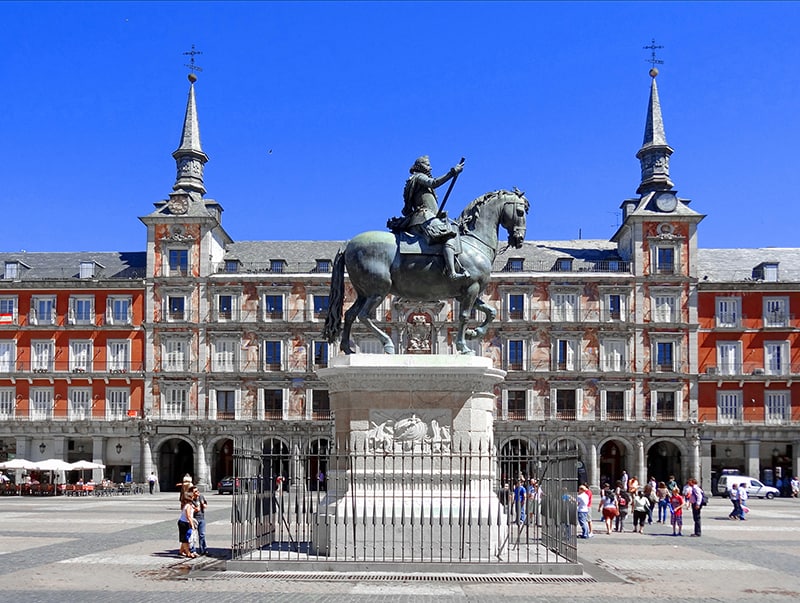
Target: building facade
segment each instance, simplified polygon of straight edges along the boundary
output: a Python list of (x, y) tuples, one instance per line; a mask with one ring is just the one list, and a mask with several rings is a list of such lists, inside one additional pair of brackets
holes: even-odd
[[(235, 241), (222, 227), (222, 204), (207, 198), (193, 77), (178, 148), (174, 153), (177, 175), (170, 194), (141, 219), (147, 230), (145, 252), (104, 254), (0, 253), (4, 272), (0, 284), (0, 460), (10, 457), (84, 459), (105, 463), (109, 477), (142, 481), (155, 471), (163, 488), (174, 487), (186, 472), (208, 487), (232, 472), (233, 441), (244, 441), (281, 458), (269, 471), (287, 477), (290, 483), (321, 487), (325, 452), (334, 445), (328, 393), (316, 374), (339, 351), (320, 336), (328, 308), (331, 266), (342, 241)], [(800, 374), (800, 322), (794, 316), (800, 300), (800, 249), (716, 250), (698, 248), (701, 215), (674, 189), (655, 73), (653, 71), (643, 142), (637, 154), (642, 172), (635, 197), (621, 201), (622, 224), (607, 240), (527, 241), (522, 248), (498, 257), (484, 299), (499, 312), (488, 335), (473, 348), (508, 373), (498, 390), (494, 440), (502, 456), (530, 458), (530, 463), (502, 462), (502, 479), (533, 472), (538, 451), (564, 439), (577, 443), (588, 481), (595, 488), (627, 471), (640, 479), (699, 476), (707, 486), (721, 470), (733, 468), (769, 480), (799, 472), (800, 434), (793, 376)], [(390, 334), (399, 353), (451, 353), (456, 302), (416, 303), (387, 298), (375, 313), (377, 324)], [(352, 335), (360, 353), (381, 353), (381, 344), (357, 324)], [(348, 287), (345, 304), (355, 299)]]

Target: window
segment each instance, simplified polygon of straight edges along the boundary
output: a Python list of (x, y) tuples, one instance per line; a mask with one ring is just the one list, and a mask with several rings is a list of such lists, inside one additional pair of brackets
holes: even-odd
[(657, 372), (675, 372), (675, 358), (674, 354), (675, 348), (675, 342), (663, 341), (655, 343), (656, 369)]
[(106, 393), (107, 397), (106, 418), (109, 420), (121, 420), (127, 418), (130, 407), (130, 393), (128, 388), (108, 388)]
[(575, 390), (569, 389), (560, 389), (556, 391), (556, 399), (555, 418), (562, 420), (576, 420), (576, 394)]
[(331, 416), (329, 392), (326, 390), (312, 390), (312, 420), (330, 420)]
[(765, 342), (765, 373), (771, 375), (778, 375), (788, 373), (789, 364), (788, 366), (789, 357), (788, 352), (789, 344), (785, 342)]
[(675, 295), (659, 294), (653, 297), (653, 321), (661, 323), (671, 323), (678, 322), (677, 311), (677, 299)]
[(30, 323), (34, 325), (50, 325), (55, 324), (56, 318), (56, 302), (55, 297), (33, 297), (31, 301), (31, 308)]
[(313, 318), (316, 320), (324, 320), (327, 316), (329, 305), (329, 295), (314, 295), (313, 297)]
[(171, 295), (167, 297), (167, 316), (169, 321), (182, 321), (186, 319), (185, 312), (185, 296), (181, 295)]
[(167, 339), (164, 344), (164, 351), (165, 355), (164, 362), (164, 370), (174, 372), (182, 372), (187, 370), (188, 346), (188, 342), (182, 339)]
[(524, 295), (520, 294), (509, 294), (507, 298), (508, 302), (508, 310), (507, 319), (512, 320), (521, 320), (525, 318), (524, 314), (525, 308), (524, 299)]
[(331, 270), (331, 261), (328, 259), (317, 259), (316, 262), (315, 272), (322, 273), (329, 273)]
[(572, 339), (556, 338), (555, 349), (556, 364), (555, 369), (561, 371), (572, 371), (577, 370), (577, 360), (578, 342)]
[(661, 421), (674, 421), (676, 418), (675, 410), (676, 412), (676, 394), (672, 391), (656, 391), (656, 406), (655, 419)]
[(240, 347), (240, 343), (238, 340), (225, 338), (226, 339), (219, 338), (214, 341), (214, 352), (212, 366), (212, 370), (220, 372), (231, 372), (237, 370), (237, 351)]
[(505, 269), (505, 271), (510, 272), (522, 272), (524, 268), (524, 259), (520, 258), (510, 258), (507, 262)]
[(573, 262), (573, 258), (560, 258), (556, 260), (555, 267), (555, 271), (568, 272), (572, 271)]
[(752, 273), (754, 279), (770, 282), (778, 282), (778, 263), (772, 263), (768, 262), (760, 264), (754, 268)]
[(507, 414), (508, 420), (517, 421), (526, 420), (527, 416), (526, 407), (526, 391), (522, 390), (507, 390)]
[(70, 324), (89, 325), (94, 324), (94, 299), (90, 297), (70, 297), (69, 316), (69, 320)]
[(130, 364), (130, 340), (109, 340), (107, 344), (107, 370), (111, 373), (126, 373), (131, 369)]
[(68, 394), (68, 416), (69, 420), (88, 420), (92, 418), (91, 399), (91, 388), (70, 388)]
[(162, 398), (161, 419), (176, 420), (186, 418), (187, 409), (188, 391), (183, 388), (176, 387), (167, 389)]
[(724, 375), (732, 375), (741, 374), (741, 342), (717, 342), (718, 373)]
[(233, 307), (234, 297), (230, 294), (221, 294), (217, 296), (217, 320), (231, 320), (233, 317)]
[(236, 419), (236, 392), (233, 390), (216, 390), (216, 418), (222, 420), (232, 420)]
[(188, 276), (188, 249), (170, 249), (168, 253), (168, 260), (169, 276)]
[(765, 396), (765, 422), (769, 424), (779, 424), (790, 421), (791, 418), (789, 400), (789, 392), (767, 392)]
[(17, 323), (17, 297), (0, 297), (0, 325), (8, 325)]
[(107, 302), (107, 306), (106, 321), (110, 324), (114, 325), (127, 324), (131, 324), (132, 320), (132, 315), (131, 311), (132, 301), (130, 297), (123, 297), (111, 296)]
[(281, 389), (263, 389), (264, 405), (264, 409), (265, 419), (272, 420), (280, 420), (283, 416), (283, 393)]
[(717, 393), (717, 414), (719, 423), (736, 423), (741, 421), (742, 415), (742, 391), (730, 392), (722, 391)]
[(270, 272), (277, 273), (283, 273), (285, 266), (285, 260), (270, 260)]
[(603, 355), (603, 361), (602, 370), (609, 372), (619, 372), (627, 370), (626, 361), (626, 340), (607, 339), (603, 341), (602, 349)]
[(524, 342), (521, 340), (509, 340), (507, 344), (507, 364), (508, 370), (523, 370), (524, 362)]
[(0, 420), (7, 420), (15, 418), (15, 408), (16, 404), (15, 395), (15, 388), (0, 388)]
[(95, 275), (95, 271), (96, 263), (89, 261), (85, 261), (80, 263), (79, 276), (80, 279), (92, 279)]
[(75, 373), (83, 373), (93, 371), (92, 361), (93, 357), (93, 345), (91, 340), (71, 340), (69, 343), (69, 371)]
[(675, 261), (675, 248), (671, 246), (658, 246), (655, 250), (655, 258), (656, 272), (659, 274), (671, 274), (675, 273), (676, 262)]
[(789, 302), (788, 298), (764, 298), (764, 327), (789, 327), (789, 315), (788, 310), (789, 306)]
[(51, 340), (40, 340), (38, 341), (31, 341), (31, 367), (33, 371), (42, 373), (54, 371), (54, 342)]
[(551, 320), (557, 322), (574, 322), (578, 320), (578, 296), (574, 293), (553, 293), (551, 303)]
[(319, 341), (314, 341), (313, 346), (313, 363), (315, 368), (324, 368), (328, 366), (329, 358), (329, 345), (327, 342)]
[(31, 388), (30, 393), (30, 420), (47, 420), (52, 419), (54, 402), (53, 393), (52, 388)]
[(621, 421), (625, 420), (625, 392), (617, 390), (607, 390), (605, 393), (605, 419), (612, 421)]
[(283, 319), (283, 295), (268, 294), (264, 296), (264, 319)]
[(604, 295), (605, 307), (605, 313), (604, 317), (606, 321), (621, 321), (623, 317), (623, 298), (621, 294), (614, 293)]
[(726, 328), (734, 328), (740, 326), (741, 314), (741, 298), (735, 297), (722, 297), (716, 299), (716, 321), (717, 327)]
[(15, 372), (16, 368), (16, 342), (12, 339), (8, 339), (4, 340), (0, 340), (0, 373), (8, 373)]
[(265, 370), (281, 370), (281, 352), (282, 346), (280, 341), (263, 341), (264, 359), (264, 366)]
[(237, 260), (226, 260), (224, 263), (224, 271), (227, 273), (237, 273), (239, 270), (240, 262)]
[(19, 278), (19, 262), (5, 262), (4, 278), (7, 280), (13, 280)]

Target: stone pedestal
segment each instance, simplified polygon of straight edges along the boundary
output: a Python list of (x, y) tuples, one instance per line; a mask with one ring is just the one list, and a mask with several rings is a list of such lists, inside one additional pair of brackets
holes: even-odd
[(312, 545), (317, 555), (384, 560), (420, 560), (440, 556), (447, 559), (486, 558), (499, 546), (499, 528), (507, 522), (496, 495), (496, 466), (493, 439), (494, 386), (503, 380), (505, 372), (492, 367), (490, 359), (466, 356), (357, 354), (337, 358), (318, 375), (328, 384), (337, 440), (342, 449), (332, 457), (328, 470), (328, 492), (317, 513), (313, 526)]

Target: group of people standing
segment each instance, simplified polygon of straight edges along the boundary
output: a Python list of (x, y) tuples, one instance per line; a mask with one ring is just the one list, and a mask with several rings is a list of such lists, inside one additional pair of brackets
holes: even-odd
[(729, 519), (744, 521), (746, 520), (746, 513), (750, 511), (746, 505), (746, 503), (749, 497), (747, 483), (742, 483), (738, 485), (734, 482), (728, 491), (728, 495), (733, 507), (732, 511), (729, 515)]
[[(181, 513), (178, 520), (179, 540), (180, 545), (179, 556), (189, 558), (195, 558), (201, 555), (207, 555), (205, 512), (207, 505), (207, 499), (192, 482), (191, 476), (187, 474), (180, 486), (180, 497)], [(196, 538), (192, 532), (196, 531)]]
[[(683, 516), (683, 509), (691, 509), (694, 522), (694, 532), (692, 536), (701, 537), (701, 511), (707, 500), (703, 491), (696, 479), (690, 478), (682, 491), (672, 475), (667, 482), (657, 482), (652, 476), (642, 488), (636, 476), (629, 478), (624, 471), (622, 477), (613, 488), (607, 483), (603, 484), (598, 509), (602, 514), (607, 534), (613, 532), (623, 532), (626, 518), (632, 511), (633, 517), (633, 532), (643, 534), (645, 525), (653, 524), (653, 510), (658, 509), (657, 523), (667, 523), (667, 515), (675, 536), (682, 536)], [(583, 537), (591, 537), (591, 532), (584, 530)], [(582, 485), (579, 489), (579, 508), (581, 495)], [(581, 522), (580, 507), (577, 519)]]

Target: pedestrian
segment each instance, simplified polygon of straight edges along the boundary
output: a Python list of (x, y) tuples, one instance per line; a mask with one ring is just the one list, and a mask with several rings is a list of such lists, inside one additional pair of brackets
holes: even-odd
[(653, 514), (653, 510), (657, 507), (658, 500), (655, 487), (649, 482), (645, 486), (643, 492), (645, 496), (648, 500), (649, 504), (647, 512), (647, 522), (650, 526), (653, 522), (652, 518)]
[(628, 485), (627, 486), (626, 491), (631, 494), (632, 497), (638, 492), (639, 488), (639, 481), (636, 476), (632, 476), (628, 481)]
[(180, 492), (179, 497), (181, 508), (183, 508), (186, 503), (192, 503), (192, 495), (193, 485), (192, 478), (189, 474), (185, 474), (183, 480), (175, 485), (180, 488)]
[(737, 484), (733, 483), (729, 491), (729, 498), (733, 506), (732, 510), (728, 517), (732, 520), (740, 519), (741, 511), (741, 505), (740, 505), (738, 488)]
[(580, 485), (578, 489), (577, 504), (577, 518), (581, 531), (580, 538), (587, 539), (592, 537), (588, 520), (590, 505), (590, 498), (587, 493), (587, 489), (584, 485)]
[(511, 491), (509, 483), (505, 482), (502, 487), (498, 492), (498, 498), (503, 507), (504, 511), (508, 513), (513, 502), (513, 492)]
[(619, 512), (616, 502), (616, 496), (608, 483), (605, 483), (602, 490), (600, 503), (598, 509), (601, 513), (607, 530), (607, 534), (610, 534), (612, 530), (612, 525)]
[(526, 508), (527, 520), (530, 525), (539, 525), (538, 519), (539, 505), (541, 498), (541, 492), (537, 480), (532, 477), (526, 491)]
[(154, 495), (154, 490), (156, 483), (156, 478), (155, 473), (151, 471), (151, 472), (148, 478), (149, 490), (150, 495)]
[(630, 493), (619, 487), (616, 492), (617, 500), (617, 505), (619, 512), (615, 519), (615, 531), (620, 532), (624, 532), (624, 523), (629, 513), (631, 501)]
[(518, 479), (514, 491), (514, 500), (516, 516), (517, 520), (520, 525), (524, 524), (526, 516), (526, 507), (527, 491), (525, 487), (523, 479)]
[(800, 493), (800, 481), (797, 476), (794, 476), (790, 482), (791, 492), (791, 497), (797, 498)]
[(692, 511), (694, 526), (694, 530), (692, 536), (697, 537), (701, 537), (701, 513), (704, 500), (704, 492), (695, 478), (690, 478), (688, 482), (689, 488), (689, 501)]
[(676, 480), (674, 475), (670, 475), (667, 482), (667, 488), (671, 494), (674, 489), (676, 487), (678, 487), (678, 484)]
[(588, 505), (587, 519), (588, 523), (589, 533), (593, 534), (592, 518), (593, 498), (593, 494), (591, 489), (587, 483), (585, 483), (586, 492), (589, 500)]
[(198, 551), (192, 551), (204, 556), (208, 554), (206, 539), (206, 530), (205, 511), (208, 505), (207, 500), (197, 487), (194, 487), (192, 493), (193, 493), (194, 519), (196, 520), (197, 538), (198, 545), (197, 547)]
[(639, 490), (635, 496), (633, 502), (633, 532), (643, 533), (645, 521), (647, 519), (650, 508), (650, 502), (648, 497), (643, 490)]
[(673, 531), (673, 536), (682, 536), (682, 518), (684, 499), (681, 495), (680, 488), (676, 485), (672, 491), (672, 495), (670, 498), (671, 523)]
[(739, 518), (742, 522), (746, 520), (746, 514), (749, 510), (746, 504), (749, 497), (748, 488), (746, 483), (741, 483), (738, 488), (739, 510)]
[(667, 522), (669, 502), (671, 494), (664, 481), (658, 483), (656, 493), (658, 501), (658, 523), (663, 524)]
[(626, 470), (623, 470), (621, 477), (618, 483), (621, 483), (621, 487), (627, 491), (628, 489), (628, 485), (629, 477)]
[(190, 543), (192, 536), (192, 530), (196, 529), (196, 522), (194, 519), (194, 507), (191, 500), (188, 500), (182, 507), (180, 516), (178, 521), (180, 550), (179, 551), (179, 557), (196, 558), (197, 554), (192, 552), (190, 548)]

